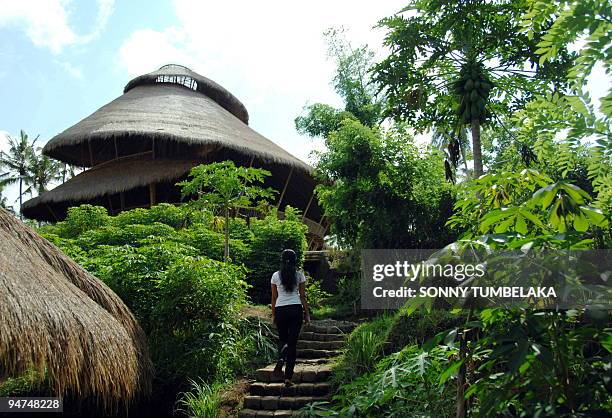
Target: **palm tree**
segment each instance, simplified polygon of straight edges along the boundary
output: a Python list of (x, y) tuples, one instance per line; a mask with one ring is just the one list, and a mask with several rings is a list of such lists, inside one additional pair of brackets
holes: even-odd
[(76, 175), (76, 167), (72, 165), (66, 163), (62, 163), (61, 166), (61, 179), (62, 183), (64, 183), (68, 180)]
[[(18, 140), (8, 136), (9, 144), (9, 152), (0, 152), (0, 168), (6, 171), (0, 173), (0, 181), (4, 185), (19, 183), (19, 203), (20, 219), (23, 219), (21, 212), (21, 208), (23, 201), (23, 195), (30, 192), (30, 180), (28, 167), (34, 151), (33, 147), (38, 139), (38, 136), (30, 143), (28, 136), (22, 129)], [(23, 189), (26, 185), (26, 190)]]
[(28, 174), (27, 177), (31, 182), (32, 187), (39, 195), (47, 190), (47, 186), (54, 181), (60, 181), (65, 175), (62, 169), (61, 163), (42, 154), (39, 147), (38, 152), (33, 152), (30, 156), (27, 169)]

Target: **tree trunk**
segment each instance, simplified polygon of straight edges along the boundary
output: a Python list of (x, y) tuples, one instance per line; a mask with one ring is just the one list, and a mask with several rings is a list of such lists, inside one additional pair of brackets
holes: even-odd
[(473, 148), (474, 172), (474, 178), (477, 178), (484, 174), (483, 168), (482, 155), (481, 132), (479, 119), (473, 119), (471, 122), (472, 146)]
[(466, 331), (465, 328), (461, 336), (459, 354), (459, 359), (463, 361), (459, 369), (457, 377), (456, 411), (456, 418), (467, 418), (467, 411), (465, 395), (466, 379), (466, 366), (465, 362), (467, 351), (467, 346)]
[(224, 254), (224, 260), (226, 263), (229, 259), (229, 208), (225, 207), (225, 233)]
[(19, 208), (20, 220), (23, 220), (22, 209), (22, 197), (23, 191), (22, 193), (23, 182), (23, 178), (20, 174), (19, 185)]

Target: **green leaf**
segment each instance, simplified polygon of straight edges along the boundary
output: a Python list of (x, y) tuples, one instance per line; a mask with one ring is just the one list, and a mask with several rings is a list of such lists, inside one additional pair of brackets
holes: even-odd
[(523, 216), (519, 215), (518, 214), (516, 218), (515, 229), (516, 231), (524, 235), (527, 234), (528, 230), (527, 225)]
[(589, 224), (589, 222), (586, 216), (579, 215), (575, 215), (577, 216), (574, 216), (573, 225), (576, 230), (580, 232), (584, 232), (588, 230)]
[(550, 206), (556, 194), (556, 190), (557, 184), (552, 184), (541, 188), (533, 194), (532, 198), (533, 202), (541, 205), (541, 207), (545, 209)]
[(441, 373), (439, 379), (439, 385), (441, 386), (452, 376), (457, 372), (464, 362), (466, 360), (462, 359), (454, 362)]
[(604, 214), (600, 209), (589, 206), (580, 206), (580, 212), (586, 216), (590, 222), (597, 226), (603, 227), (607, 225), (607, 221)]

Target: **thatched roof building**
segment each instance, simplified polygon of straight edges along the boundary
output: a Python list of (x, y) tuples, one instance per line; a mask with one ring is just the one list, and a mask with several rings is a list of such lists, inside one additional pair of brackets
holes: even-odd
[(29, 369), (35, 369), (42, 375), (47, 375), (54, 394), (70, 394), (80, 397), (88, 396), (111, 408), (128, 402), (140, 393), (149, 392), (152, 373), (145, 336), (132, 314), (116, 294), (105, 285), (71, 260), (55, 247), (0, 207), (0, 381), (7, 376), (19, 376)]
[(44, 154), (71, 164), (93, 168), (51, 191), (25, 203), (22, 211), (28, 217), (43, 220), (62, 219), (68, 207), (83, 203), (102, 204), (112, 212), (163, 202), (179, 202), (179, 193), (174, 184), (187, 174), (186, 166), (230, 159), (239, 165), (265, 168), (273, 173), (266, 186), (278, 190), (277, 205), (281, 211), (287, 204), (301, 209), (312, 236), (320, 241), (326, 230), (322, 212), (312, 194), (316, 183), (312, 177), (312, 168), (248, 126), (248, 113), (244, 105), (228, 91), (216, 83), (182, 66), (166, 65), (156, 71), (135, 78), (126, 85), (124, 94), (50, 140), (43, 149)]

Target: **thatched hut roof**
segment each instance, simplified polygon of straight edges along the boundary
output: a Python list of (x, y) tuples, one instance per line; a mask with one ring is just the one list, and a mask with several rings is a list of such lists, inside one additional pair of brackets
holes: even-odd
[[(253, 157), (260, 161), (281, 164), (293, 167), (304, 173), (310, 173), (312, 168), (245, 124), (249, 119), (243, 105), (229, 92), (210, 80), (183, 67), (177, 66), (165, 66), (158, 71), (138, 77), (128, 83), (124, 94), (50, 140), (43, 149), (44, 154), (65, 162), (87, 167), (121, 156), (154, 149), (156, 156), (172, 158), (187, 158), (200, 146), (218, 146), (244, 156)], [(198, 84), (195, 88), (190, 80), (194, 80)]]
[(128, 82), (124, 89), (124, 93), (138, 86), (159, 83), (178, 83), (197, 91), (212, 99), (239, 119), (248, 125), (249, 117), (246, 107), (230, 92), (216, 82), (198, 74), (186, 67), (174, 64), (170, 64), (163, 66), (158, 70), (137, 77)]
[(131, 313), (115, 293), (48, 242), (4, 210), (0, 208), (0, 369), (4, 376), (19, 375), (32, 367), (47, 377), (52, 390), (57, 394), (69, 393), (81, 397), (90, 396), (109, 407), (127, 403), (138, 393), (149, 391), (152, 371), (144, 334)]
[(96, 197), (128, 191), (138, 187), (164, 181), (174, 181), (186, 174), (194, 167), (202, 163), (195, 160), (144, 159), (136, 158), (127, 158), (102, 164), (79, 174), (53, 189), (25, 202), (22, 208), (23, 214), (28, 217), (40, 218), (33, 215), (33, 210), (46, 204), (69, 201), (74, 202), (85, 201)]

